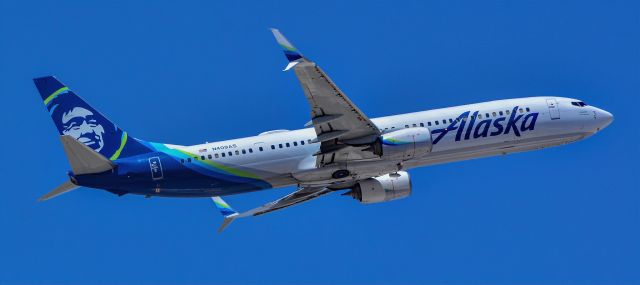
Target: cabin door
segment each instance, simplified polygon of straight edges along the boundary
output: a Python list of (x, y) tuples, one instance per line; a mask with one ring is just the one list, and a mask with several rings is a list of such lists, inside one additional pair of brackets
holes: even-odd
[(554, 99), (547, 99), (547, 104), (548, 106), (551, 119), (552, 120), (560, 119), (560, 115), (557, 103), (558, 102)]

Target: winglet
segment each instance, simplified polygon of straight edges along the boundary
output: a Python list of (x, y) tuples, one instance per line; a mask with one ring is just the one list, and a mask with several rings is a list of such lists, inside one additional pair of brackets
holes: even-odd
[(302, 54), (286, 39), (278, 29), (270, 28), (275, 38), (278, 43), (283, 49), (285, 55), (289, 62), (288, 66), (283, 70), (285, 71), (290, 69), (300, 62), (300, 60), (304, 58)]
[(211, 197), (215, 205), (224, 217), (224, 219), (223, 223), (218, 230), (218, 233), (221, 233), (239, 214), (228, 205), (223, 199), (218, 196), (214, 196), (216, 197)]
[(235, 216), (231, 216), (229, 217), (225, 217), (223, 222), (219, 229), (218, 228), (218, 233), (222, 233), (227, 226), (229, 225), (234, 221), (236, 217)]

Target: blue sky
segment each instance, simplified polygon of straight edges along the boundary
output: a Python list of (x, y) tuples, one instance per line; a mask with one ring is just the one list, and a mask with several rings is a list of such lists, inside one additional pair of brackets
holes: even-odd
[[(50, 1), (1, 1), (0, 10), (0, 74), (4, 103), (0, 117), (8, 128), (2, 140), (0, 207), (0, 284), (526, 284), (639, 284), (640, 278), (640, 210), (637, 112), (640, 93), (640, 5), (635, 1), (347, 1), (278, 2), (212, 1)], [(287, 62), (267, 28), (276, 26), (306, 55), (315, 60), (365, 113), (372, 117), (505, 98), (544, 95), (554, 95), (579, 98), (615, 114), (612, 126), (588, 140), (557, 148), (412, 170), (414, 195), (401, 201), (365, 206), (338, 194), (265, 216), (235, 222), (222, 236), (214, 233), (222, 220), (209, 199), (147, 199), (137, 196), (118, 197), (102, 191), (83, 189), (44, 203), (35, 200), (65, 180), (68, 166), (54, 127), (32, 83), (33, 76), (55, 75), (132, 135), (149, 140), (177, 144), (190, 144), (254, 135), (265, 130), (301, 128), (308, 120), (308, 107), (294, 74), (280, 72)], [(226, 201), (242, 211), (288, 193), (290, 188), (230, 197)]]

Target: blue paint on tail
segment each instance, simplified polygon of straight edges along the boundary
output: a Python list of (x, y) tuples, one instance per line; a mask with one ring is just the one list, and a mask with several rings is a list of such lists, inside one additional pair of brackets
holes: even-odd
[(68, 135), (83, 143), (92, 149), (109, 159), (113, 160), (145, 153), (151, 152), (144, 142), (129, 136), (127, 132), (121, 129), (77, 95), (61, 82), (51, 75), (45, 77), (35, 78), (34, 82), (58, 130), (60, 135)]

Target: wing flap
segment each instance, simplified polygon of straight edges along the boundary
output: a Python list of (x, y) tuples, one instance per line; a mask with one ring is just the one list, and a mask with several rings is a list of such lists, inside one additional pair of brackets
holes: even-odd
[(242, 213), (238, 213), (219, 197), (212, 197), (212, 199), (219, 210), (224, 217), (223, 223), (218, 231), (220, 233), (232, 222), (236, 219), (253, 216), (257, 216), (279, 210), (309, 201), (325, 195), (332, 192), (331, 190), (325, 187), (304, 187), (277, 200), (247, 211)]
[[(379, 134), (379, 131), (375, 125), (330, 79), (321, 68), (313, 64), (304, 63), (296, 65), (293, 69), (302, 86), (311, 108), (311, 117), (317, 135), (328, 131), (342, 130), (349, 132), (341, 137), (344, 139), (356, 138), (373, 134)], [(331, 119), (325, 121), (321, 120), (315, 121), (313, 119), (324, 117), (329, 116)]]
[(314, 187), (312, 188), (303, 188), (277, 200), (264, 205), (239, 214), (238, 218), (239, 217), (257, 216), (279, 210), (302, 203), (318, 198), (333, 191), (325, 187)]
[[(339, 146), (350, 145), (363, 145), (373, 143), (381, 134), (377, 127), (340, 89), (319, 66), (305, 57), (276, 29), (271, 29), (278, 43), (283, 49), (289, 63), (285, 70), (293, 69), (301, 85), (310, 107), (311, 121), (304, 126), (313, 126), (317, 136), (316, 142), (321, 142), (321, 150), (329, 149), (336, 150)], [(320, 167), (337, 162), (345, 162), (355, 159), (370, 159), (378, 157), (373, 153), (368, 151), (364, 148), (341, 148), (344, 150), (338, 152), (332, 151), (329, 156), (317, 155), (316, 166)]]

